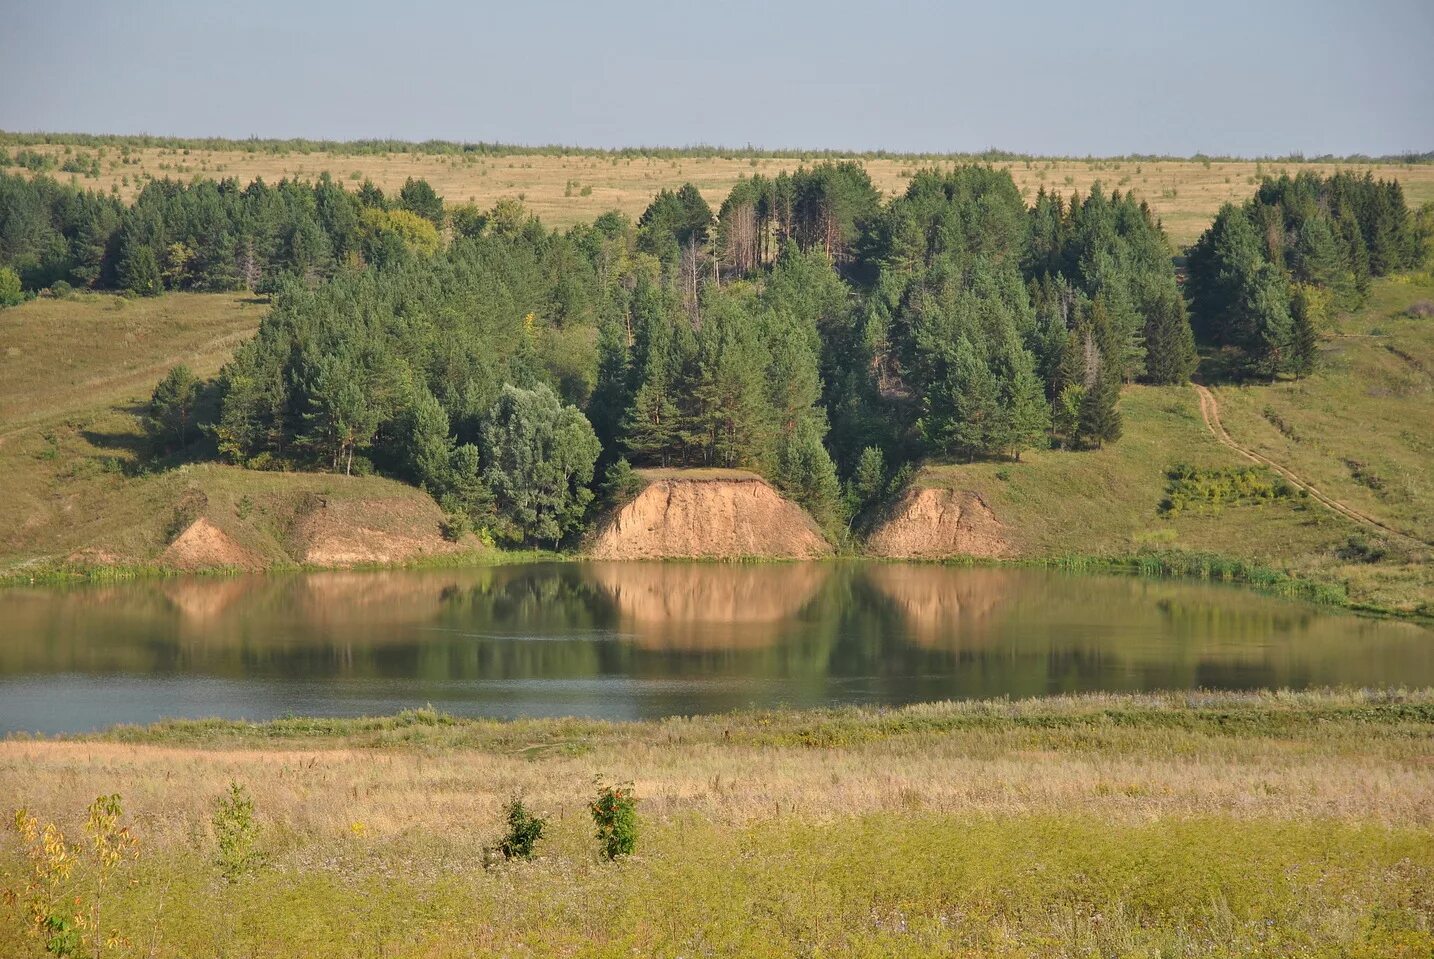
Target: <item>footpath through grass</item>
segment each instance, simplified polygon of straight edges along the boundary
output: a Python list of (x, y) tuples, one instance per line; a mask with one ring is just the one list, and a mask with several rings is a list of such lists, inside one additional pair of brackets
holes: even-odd
[[(95, 795), (120, 793), (141, 854), (104, 892), (104, 921), (119, 937), (104, 955), (301, 957), (526, 955), (1429, 956), (1434, 941), (1434, 689), (1393, 693), (1211, 694), (1082, 697), (917, 706), (892, 710), (767, 711), (634, 723), (579, 720), (465, 721), (427, 710), (370, 720), (287, 719), (269, 723), (177, 722), (74, 739), (0, 742), (0, 794), (79, 839), (85, 804)], [(634, 783), (641, 822), (635, 857), (600, 862), (587, 809), (595, 776)], [(259, 862), (232, 881), (220, 877), (211, 814), (231, 781), (243, 784), (255, 801)], [(516, 795), (550, 822), (532, 863), (492, 862), (503, 802)], [(27, 955), (22, 917), (0, 907), (0, 955)], [(14, 836), (0, 840), (0, 886), (15, 886), (24, 867)], [(81, 865), (65, 893), (94, 898), (92, 870)]]

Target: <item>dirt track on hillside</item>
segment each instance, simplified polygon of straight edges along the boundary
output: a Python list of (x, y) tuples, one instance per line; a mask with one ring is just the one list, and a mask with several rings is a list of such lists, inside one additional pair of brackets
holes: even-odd
[(1284, 466), (1236, 442), (1225, 429), (1220, 417), (1218, 400), (1208, 388), (1200, 384), (1192, 384), (1199, 398), (1202, 417), (1208, 429), (1221, 444), (1235, 451), (1252, 462), (1272, 469), (1297, 488), (1305, 491), (1313, 499), (1329, 509), (1363, 526), (1424, 546), (1434, 546), (1431, 542), (1397, 529), (1322, 492), (1306, 479)]

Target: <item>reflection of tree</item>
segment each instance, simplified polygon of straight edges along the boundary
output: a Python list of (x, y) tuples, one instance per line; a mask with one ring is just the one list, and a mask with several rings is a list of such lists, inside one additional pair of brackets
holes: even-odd
[(645, 650), (691, 651), (753, 649), (775, 644), (791, 631), (791, 622), (816, 595), (830, 575), (830, 565), (807, 563), (773, 566), (655, 563), (589, 563), (584, 570), (610, 598), (618, 613), (620, 629)]

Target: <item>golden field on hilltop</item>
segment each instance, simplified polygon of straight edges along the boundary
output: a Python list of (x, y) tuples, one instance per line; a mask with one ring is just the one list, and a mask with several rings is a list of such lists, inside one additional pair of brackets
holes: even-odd
[[(53, 155), (62, 162), (67, 153), (99, 155), (99, 177), (76, 176), (76, 184), (134, 198), (148, 178), (261, 178), (271, 182), (286, 177), (313, 179), (325, 171), (352, 188), (368, 178), (386, 192), (396, 191), (408, 177), (425, 178), (447, 202), (490, 206), (501, 197), (517, 197), (548, 226), (563, 229), (615, 208), (635, 218), (659, 190), (693, 182), (715, 210), (738, 179), (758, 173), (769, 176), (812, 162), (799, 156), (633, 156), (593, 153), (496, 155), (425, 153), (351, 154), (155, 148), (131, 148), (126, 156), (117, 149), (44, 144), (22, 148)], [(1434, 165), (1386, 163), (1354, 164), (1304, 163), (1288, 161), (1033, 159), (997, 162), (994, 166), (1008, 170), (1029, 199), (1042, 187), (1068, 195), (1072, 190), (1088, 191), (1093, 183), (1133, 193), (1151, 205), (1177, 246), (1192, 244), (1224, 202), (1245, 200), (1263, 175), (1295, 174), (1306, 167), (1327, 174), (1340, 167), (1400, 180), (1412, 207), (1434, 199)], [(913, 171), (932, 164), (948, 166), (957, 161), (896, 157), (861, 158), (875, 185), (887, 195), (901, 192)], [(52, 173), (64, 180), (72, 174)]]

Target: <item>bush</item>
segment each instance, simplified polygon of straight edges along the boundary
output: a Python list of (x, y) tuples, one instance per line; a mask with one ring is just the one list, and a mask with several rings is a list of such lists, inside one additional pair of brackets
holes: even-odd
[(590, 810), (597, 829), (596, 833), (602, 858), (610, 861), (632, 853), (636, 845), (638, 821), (636, 811), (636, 800), (631, 784), (606, 785), (600, 779), (596, 781), (598, 788), (597, 798), (590, 805)]
[(1381, 562), (1389, 553), (1383, 544), (1370, 542), (1360, 535), (1351, 535), (1344, 545), (1335, 550), (1338, 558), (1347, 562), (1364, 563), (1370, 564)]
[(515, 797), (505, 807), (505, 819), (507, 830), (497, 847), (505, 859), (532, 859), (535, 844), (542, 838), (547, 821), (546, 818), (532, 814), (525, 806), (521, 800)]
[(18, 274), (12, 269), (8, 267), (0, 267), (0, 308), (16, 306), (24, 302), (25, 297)]
[(1168, 516), (1175, 515), (1187, 509), (1205, 508), (1215, 512), (1225, 506), (1296, 497), (1296, 489), (1283, 479), (1260, 467), (1203, 469), (1179, 463), (1167, 472), (1168, 481), (1167, 496), (1160, 505), (1160, 513)]
[(217, 843), (216, 864), (225, 878), (233, 881), (257, 866), (261, 860), (256, 848), (259, 834), (258, 825), (254, 818), (254, 803), (246, 788), (231, 781), (228, 791), (216, 799), (212, 821)]

